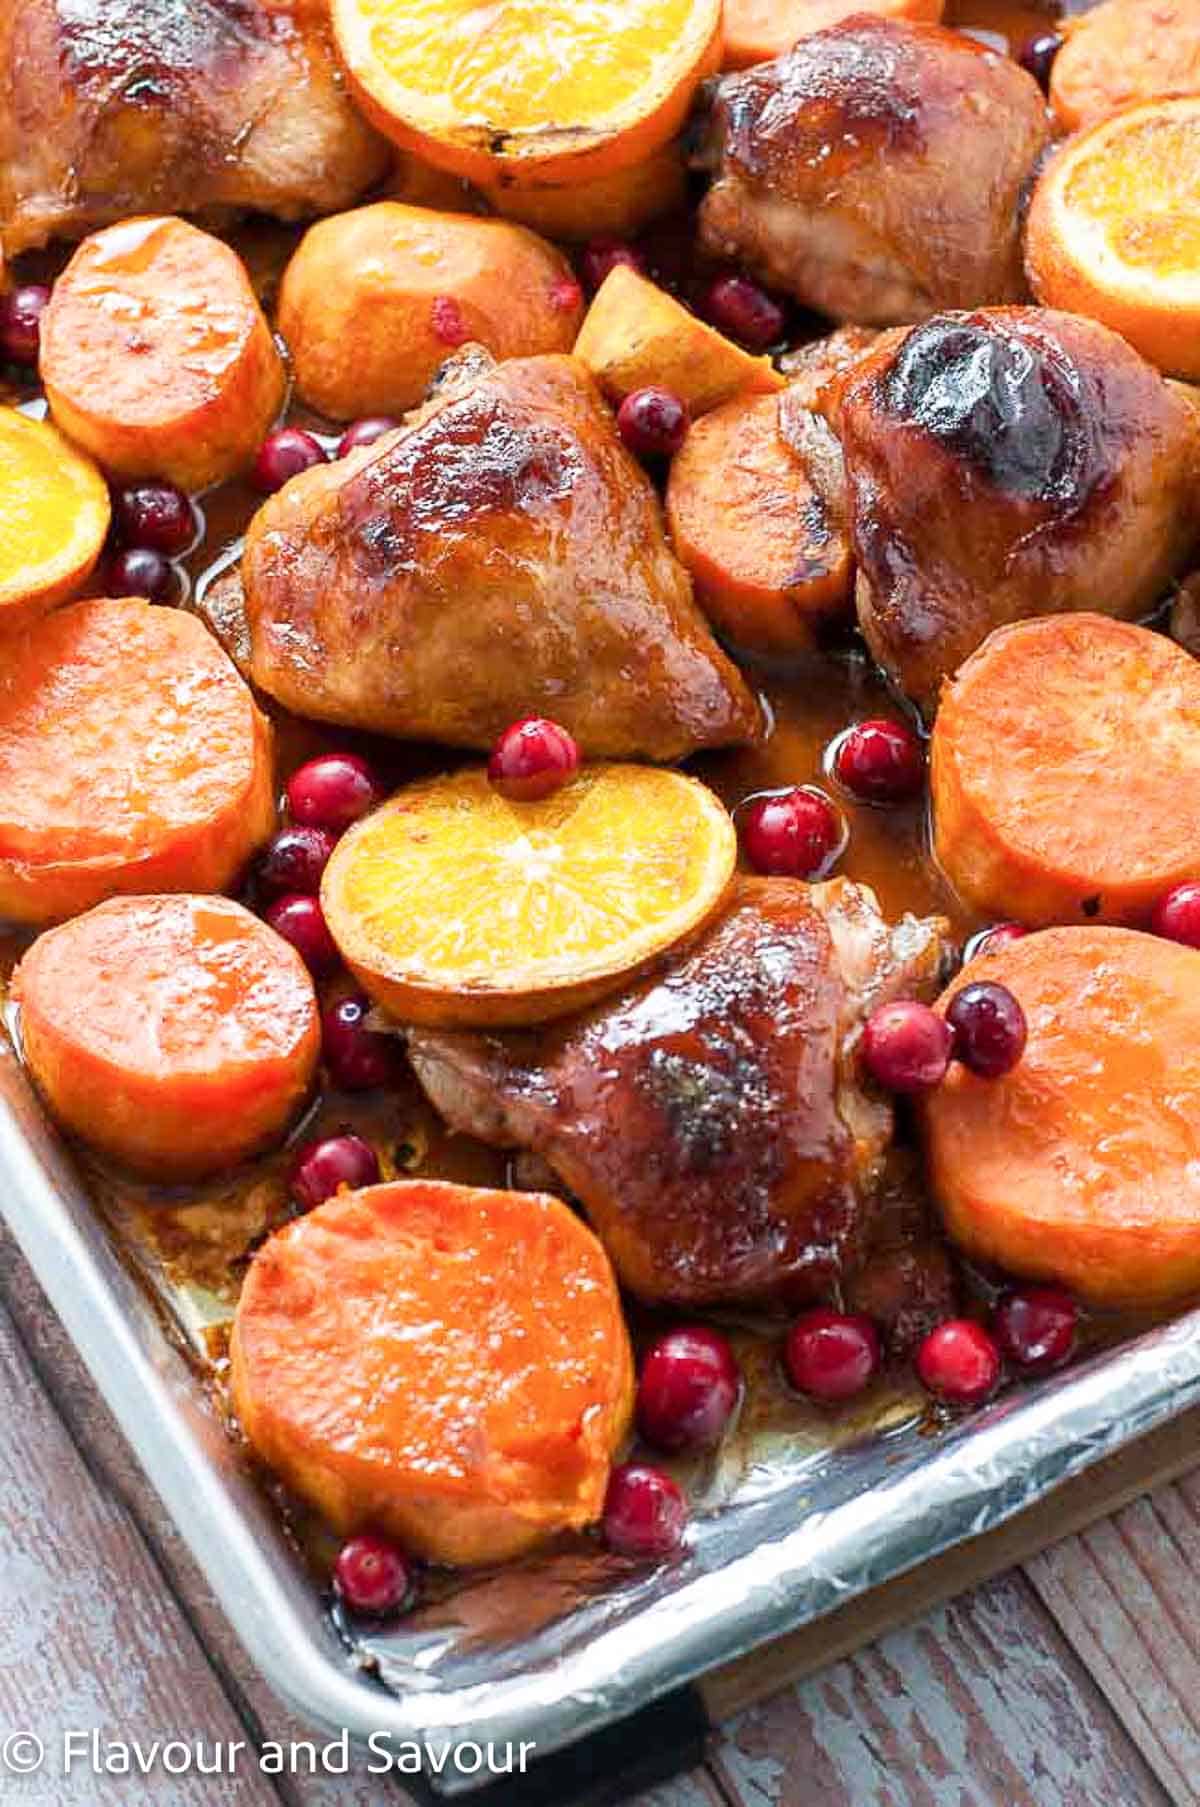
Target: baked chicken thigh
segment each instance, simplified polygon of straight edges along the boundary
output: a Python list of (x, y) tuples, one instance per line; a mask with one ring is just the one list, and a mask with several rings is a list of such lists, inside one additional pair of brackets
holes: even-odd
[(451, 745), (487, 748), (513, 720), (535, 712), (551, 715), (591, 754), (673, 760), (701, 747), (751, 740), (759, 734), (759, 707), (742, 677), (717, 646), (693, 600), (689, 579), (669, 549), (653, 486), (620, 442), (610, 413), (582, 366), (566, 355), (511, 360), (494, 367), (477, 349), (462, 355), (419, 416), (364, 451), (297, 476), (263, 507), (250, 525), (243, 565), (251, 676), (261, 688), (301, 715)]
[(1150, 610), (1197, 543), (1200, 413), (1182, 388), (1166, 381), (1118, 336), (1094, 321), (1048, 310), (1013, 308), (937, 316), (897, 340), (890, 338), (851, 372), (834, 410), (845, 459), (860, 626), (877, 661), (927, 713), (936, 708), (939, 686), (996, 627), (1023, 617), (1084, 609), (1133, 618)]
[(349, 103), (326, 26), (308, 5), (283, 6), (258, 0), (12, 0), (0, 8), (0, 244), (7, 255), (135, 214), (254, 209), (290, 219), (344, 208), (387, 169), (388, 151)]
[(870, 1227), (872, 1190), (892, 1127), (890, 1103), (861, 1089), (852, 1053), (860, 1023), (879, 1000), (933, 982), (940, 959), (940, 923), (909, 918), (889, 930), (870, 892), (844, 879), (813, 887), (789, 880), (743, 880), (729, 910), (693, 944), (672, 954), (658, 973), (547, 1033), (491, 1035), (411, 1030), (409, 1056), (427, 1094), (451, 1126), (503, 1147), (538, 1153), (582, 1203), (626, 1286), (647, 1301), (692, 1306), (737, 1302), (788, 1302), (819, 1296), (862, 1256)]
[(717, 176), (699, 211), (701, 241), (711, 253), (739, 261), (794, 298), (841, 321), (880, 325), (917, 321), (936, 309), (1019, 300), (1027, 293), (1021, 267), (1020, 222), (1022, 196), (1050, 135), (1044, 100), (1035, 82), (1007, 57), (940, 27), (860, 15), (805, 37), (785, 56), (717, 82), (699, 162)]

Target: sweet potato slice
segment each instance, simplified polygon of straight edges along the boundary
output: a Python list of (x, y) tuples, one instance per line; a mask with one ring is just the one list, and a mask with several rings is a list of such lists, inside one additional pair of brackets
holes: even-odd
[[(1047, 930), (1000, 947), (986, 959), (986, 978), (1009, 987), (1028, 1019), (1028, 1041), (1020, 1063), (1002, 1080), (979, 1080), (958, 1063), (920, 1108), (931, 1183), (952, 1238), (970, 1254), (1019, 1274), (1063, 1283), (1098, 1305), (1146, 1306), (1181, 1298), (1200, 1289), (1200, 952), (1129, 929), (1074, 927)], [(982, 975), (969, 965), (943, 999)]]
[(78, 451), (49, 423), (32, 419), (13, 408), (0, 407), (0, 633), (33, 619), (82, 588), (95, 566), (109, 529), (110, 505), (107, 485), (90, 460)]
[(9, 638), (0, 677), (0, 915), (39, 924), (76, 913), (117, 892), (220, 890), (230, 884), (275, 823), (270, 730), (246, 685), (197, 616), (131, 599), (79, 601)]
[(31, 1072), (55, 1116), (70, 1130), (136, 1173), (172, 1181), (196, 1178), (231, 1165), (282, 1133), (310, 1088), (320, 1051), (319, 1017), (311, 979), (295, 950), (242, 906), (222, 897), (184, 895), (118, 898), (43, 934), (26, 953), (13, 979), (13, 996), (19, 1007), (21, 1043)]
[(575, 356), (584, 363), (611, 399), (618, 403), (627, 393), (650, 384), (661, 384), (681, 396), (694, 416), (703, 413), (744, 390), (767, 392), (784, 388), (784, 382), (767, 357), (753, 357), (694, 315), (677, 300), (629, 266), (620, 264), (609, 273), (592, 302), (575, 345)]
[(249, 463), (282, 403), (286, 383), (281, 360), (243, 265), (230, 246), (176, 217), (139, 217), (98, 231), (80, 245), (56, 284), (42, 323), (40, 370), (54, 420), (108, 470), (122, 477), (160, 476), (193, 491), (227, 478)]
[(1103, 0), (1102, 4), (1064, 23), (1065, 42), (1051, 66), (1050, 103), (1062, 127), (1069, 132), (1088, 126), (1133, 103), (1200, 92), (1200, 15), (1193, 0)]
[(697, 600), (715, 626), (734, 643), (751, 650), (788, 654), (811, 645), (814, 623), (842, 611), (849, 602), (851, 569), (848, 541), (813, 482), (800, 455), (780, 436), (778, 397), (749, 395), (729, 401), (697, 421), (671, 467), (666, 500), (668, 522), (677, 556), (692, 575)]
[(633, 1361), (608, 1258), (592, 1233), (558, 1198), (410, 1180), (342, 1194), (276, 1234), (257, 1255), (244, 1284), (230, 1349), (234, 1409), (258, 1455), (342, 1531), (379, 1526), (422, 1557), (456, 1565), (511, 1558), (562, 1530), (582, 1528), (599, 1517), (611, 1459), (630, 1426)]
[(799, 39), (838, 23), (853, 14), (869, 14), (909, 21), (937, 23), (942, 19), (944, 0), (724, 0), (724, 69), (741, 69), (772, 59), (791, 49)]
[(686, 172), (679, 143), (671, 143), (644, 161), (588, 182), (537, 188), (485, 187), (484, 194), (497, 213), (520, 222), (552, 239), (574, 242), (605, 234), (621, 237), (637, 233), (655, 219), (682, 206), (686, 198)]
[(931, 744), (934, 839), (938, 859), (961, 895), (985, 915), (1039, 925), (1082, 921), (1143, 924), (1160, 895), (1184, 879), (1200, 876), (1200, 663), (1170, 640), (1137, 625), (1091, 614), (1070, 614), (1029, 620), (996, 630), (945, 689)]
[(526, 228), (510, 222), (437, 211), (384, 201), (318, 222), (308, 231), (284, 273), (277, 320), (290, 350), (298, 391), (310, 405), (339, 420), (377, 412), (402, 413), (421, 402), (433, 376), (460, 344), (474, 341), (501, 359), (570, 351), (583, 318), (582, 294), (563, 255)]

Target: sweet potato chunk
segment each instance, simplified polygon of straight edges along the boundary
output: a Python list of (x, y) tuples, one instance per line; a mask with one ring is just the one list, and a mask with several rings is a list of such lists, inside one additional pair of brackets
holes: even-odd
[(310, 405), (339, 420), (376, 412), (402, 413), (421, 402), (434, 374), (458, 346), (471, 340), (501, 358), (570, 351), (582, 319), (582, 294), (563, 255), (520, 225), (384, 201), (321, 221), (309, 229), (285, 272), (279, 299), (278, 323), (290, 349), (299, 393)]
[(611, 1459), (630, 1426), (633, 1366), (615, 1281), (600, 1243), (563, 1202), (547, 1195), (498, 1191), (430, 1181), (407, 1181), (342, 1194), (274, 1235), (254, 1259), (239, 1303), (231, 1347), (234, 1406), (256, 1453), (343, 1532), (377, 1525), (426, 1559), (456, 1564), (495, 1562), (515, 1556), (558, 1532), (586, 1526), (600, 1514)]
[(1065, 22), (1065, 42), (1051, 66), (1050, 103), (1062, 127), (1069, 133), (1087, 127), (1129, 105), (1154, 99), (1196, 93), (1200, 87), (1200, 16), (1192, 0), (1103, 0), (1102, 4)]
[(763, 392), (781, 389), (785, 384), (767, 357), (753, 357), (694, 315), (678, 301), (628, 265), (619, 265), (610, 272), (595, 296), (576, 341), (575, 354), (614, 402), (644, 385), (659, 384), (677, 393), (697, 416), (746, 389)]
[(51, 424), (30, 418), (13, 408), (0, 408), (0, 633), (31, 620), (84, 587), (104, 545), (110, 518), (109, 494), (103, 479), (89, 459), (74, 448)]
[(741, 69), (773, 59), (791, 49), (801, 38), (836, 24), (854, 14), (870, 13), (890, 18), (937, 23), (942, 19), (944, 0), (724, 0), (724, 69)]
[(24, 957), (12, 982), (25, 1058), (52, 1112), (68, 1129), (137, 1173), (172, 1181), (196, 1178), (237, 1162), (283, 1132), (310, 1088), (320, 1051), (319, 1018), (311, 980), (296, 951), (250, 912), (224, 897), (187, 896), (118, 898), (41, 935)]
[(246, 685), (197, 617), (132, 599), (81, 601), (10, 637), (0, 673), (0, 915), (39, 924), (76, 913), (117, 892), (223, 890), (270, 832), (275, 821), (270, 730)]
[(962, 896), (985, 915), (1039, 925), (1087, 920), (1141, 925), (1166, 890), (1200, 873), (1200, 663), (1172, 641), (1137, 625), (1091, 614), (1069, 614), (1026, 621), (995, 631), (946, 689), (933, 734), (931, 775), (935, 846), (941, 865)]
[(227, 478), (249, 463), (282, 403), (285, 385), (282, 363), (244, 267), (230, 246), (176, 217), (142, 217), (103, 229), (82, 242), (56, 284), (42, 324), (40, 370), (54, 420), (108, 470), (121, 477), (159, 476), (195, 491)]
[(749, 395), (729, 401), (696, 423), (672, 464), (667, 493), (667, 515), (676, 554), (692, 576), (697, 600), (715, 626), (736, 644), (754, 650), (787, 654), (811, 646), (814, 623), (844, 610), (850, 598), (851, 567), (848, 541), (813, 482), (800, 455), (780, 435), (778, 397)]
[(624, 236), (636, 234), (655, 219), (682, 206), (686, 197), (686, 173), (679, 144), (672, 143), (642, 162), (588, 182), (537, 188), (487, 187), (483, 191), (496, 212), (557, 240), (584, 241), (600, 235)]
[[(959, 1063), (921, 1106), (931, 1184), (952, 1238), (970, 1254), (1018, 1274), (1061, 1282), (1097, 1305), (1145, 1306), (1181, 1299), (1200, 1288), (1200, 952), (1128, 929), (1072, 927), (1046, 930), (1000, 947), (986, 959), (986, 978), (1009, 987), (1024, 1008), (1029, 1037), (1020, 1063), (1001, 1080), (980, 1080)], [(981, 975), (976, 966), (967, 966), (943, 999)]]

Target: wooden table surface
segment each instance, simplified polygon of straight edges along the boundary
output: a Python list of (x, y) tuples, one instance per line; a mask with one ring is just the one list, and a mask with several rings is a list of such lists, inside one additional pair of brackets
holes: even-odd
[[(1035, 1807), (1127, 1807), (1200, 1800), (1200, 1469), (844, 1661), (740, 1714), (720, 1729), (703, 1767), (638, 1799), (637, 1807)], [(305, 1735), (250, 1667), (16, 1250), (0, 1226), (0, 1733), (32, 1730), (56, 1751), (62, 1731), (101, 1727), (118, 1739), (287, 1740)], [(231, 1777), (3, 1775), (0, 1795), (7, 1807), (101, 1807), (144, 1800), (158, 1807), (405, 1807), (398, 1783), (361, 1774), (343, 1779), (265, 1778), (251, 1761)]]

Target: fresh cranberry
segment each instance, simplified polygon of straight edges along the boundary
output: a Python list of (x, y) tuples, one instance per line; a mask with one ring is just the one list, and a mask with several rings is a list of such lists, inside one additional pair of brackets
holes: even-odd
[(173, 572), (169, 561), (163, 554), (148, 547), (127, 547), (115, 554), (108, 567), (108, 589), (112, 596), (134, 596), (157, 602), (164, 600), (172, 590)]
[(991, 926), (971, 938), (963, 950), (963, 964), (981, 956), (994, 954), (1011, 944), (1026, 937), (1030, 930), (1018, 922), (1006, 922)]
[(394, 1075), (395, 1059), (392, 1038), (368, 1028), (365, 1023), (371, 1002), (360, 994), (345, 997), (329, 1006), (323, 1014), (322, 1025), (324, 1059), (335, 1085), (344, 1091), (355, 1092), (368, 1090), (384, 1085)]
[(1033, 35), (1022, 44), (1017, 54), (1017, 61), (1038, 83), (1046, 91), (1049, 87), (1052, 65), (1063, 43), (1063, 37), (1054, 31)]
[(289, 1181), (292, 1197), (305, 1210), (313, 1210), (342, 1189), (355, 1190), (374, 1184), (381, 1178), (378, 1160), (371, 1146), (359, 1136), (349, 1133), (308, 1142), (299, 1149)]
[(893, 719), (879, 718), (857, 723), (841, 738), (834, 755), (834, 770), (836, 777), (849, 793), (859, 800), (881, 804), (898, 803), (914, 797), (922, 788), (925, 774), (925, 755), (920, 739), (908, 724)]
[(573, 277), (564, 276), (557, 279), (552, 283), (549, 296), (552, 309), (557, 312), (570, 313), (579, 308), (583, 301), (583, 292), (581, 286)]
[(603, 1532), (608, 1547), (618, 1554), (642, 1558), (665, 1558), (677, 1551), (682, 1543), (688, 1520), (688, 1504), (676, 1483), (663, 1471), (646, 1464), (631, 1463), (614, 1467), (610, 1476), (603, 1511)]
[(392, 417), (384, 416), (368, 416), (355, 421), (343, 433), (336, 450), (336, 457), (344, 459), (351, 451), (371, 445), (387, 433), (397, 428), (401, 423)]
[(645, 270), (645, 261), (640, 252), (628, 242), (613, 237), (602, 236), (592, 239), (581, 254), (580, 265), (585, 285), (593, 292), (598, 290), (612, 270), (619, 266), (627, 266), (643, 274)]
[(397, 1614), (404, 1608), (413, 1590), (413, 1575), (408, 1561), (391, 1541), (372, 1533), (363, 1533), (351, 1538), (342, 1548), (335, 1563), (334, 1580), (336, 1591), (351, 1611), (365, 1616), (380, 1617)]
[(264, 912), (264, 921), (293, 946), (314, 977), (320, 977), (334, 970), (339, 960), (339, 953), (328, 927), (320, 904), (316, 896), (288, 893), (274, 901)]
[(366, 760), (351, 752), (332, 752), (317, 756), (303, 764), (291, 775), (286, 787), (286, 798), (293, 820), (298, 823), (322, 828), (336, 835), (376, 807), (382, 800), (385, 788)]
[(267, 844), (258, 862), (256, 875), (263, 890), (274, 897), (290, 892), (306, 895), (317, 895), (322, 875), (335, 844), (334, 837), (323, 829), (302, 825), (279, 829)]
[(749, 799), (738, 812), (742, 842), (749, 861), (758, 873), (812, 879), (825, 872), (843, 844), (843, 825), (833, 805), (823, 793), (811, 787), (795, 787)]
[(113, 493), (113, 522), (118, 536), (125, 545), (155, 550), (171, 558), (186, 552), (197, 536), (197, 521), (190, 500), (179, 488), (166, 482), (143, 482), (124, 487)]
[(946, 1075), (954, 1038), (944, 1019), (927, 1006), (914, 1000), (897, 1000), (875, 1008), (864, 1027), (862, 1047), (864, 1064), (873, 1079), (884, 1088), (895, 1093), (915, 1094), (937, 1087)]
[(250, 481), (262, 493), (271, 494), (277, 491), (296, 475), (326, 461), (325, 449), (314, 435), (297, 427), (283, 426), (268, 434), (260, 448), (250, 472)]
[(1159, 936), (1195, 948), (1200, 948), (1200, 882), (1185, 882), (1173, 888), (1156, 904), (1151, 921), (1152, 931)]
[(28, 284), (19, 286), (0, 296), (0, 357), (16, 364), (28, 367), (35, 367), (39, 358), (41, 318), (50, 299), (50, 290), (45, 284)]
[(714, 280), (703, 294), (700, 312), (717, 328), (753, 351), (762, 352), (783, 339), (786, 323), (785, 311), (756, 283), (741, 275), (727, 275)]
[(654, 1447), (671, 1453), (709, 1448), (719, 1442), (737, 1403), (740, 1389), (740, 1370), (727, 1338), (703, 1326), (685, 1326), (666, 1333), (651, 1346), (642, 1364), (637, 1396), (637, 1422), (641, 1436)]
[(547, 797), (562, 787), (578, 771), (581, 753), (573, 737), (554, 721), (532, 716), (514, 723), (497, 740), (489, 757), (488, 776), (494, 788), (510, 800), (533, 801)]
[(946, 1020), (954, 1036), (953, 1056), (979, 1078), (996, 1079), (1008, 1073), (1020, 1060), (1027, 1038), (1026, 1020), (1019, 1002), (1005, 986), (985, 981), (968, 983), (955, 994), (946, 1010)]
[(791, 1327), (785, 1346), (785, 1362), (790, 1380), (797, 1390), (822, 1403), (841, 1402), (861, 1392), (877, 1374), (881, 1359), (880, 1339), (873, 1321), (864, 1315), (843, 1313), (823, 1306), (804, 1312)]
[(617, 414), (618, 427), (627, 448), (637, 457), (671, 456), (681, 448), (691, 423), (687, 407), (677, 395), (664, 387), (652, 385), (631, 392), (623, 400)]
[(435, 337), (443, 344), (452, 349), (456, 349), (468, 341), (470, 333), (462, 308), (457, 300), (447, 295), (438, 295), (433, 301), (431, 307), (431, 326)]
[(1050, 1286), (1031, 1286), (1007, 1294), (997, 1306), (993, 1320), (993, 1329), (1001, 1351), (1015, 1366), (1030, 1374), (1044, 1373), (1064, 1365), (1074, 1353), (1078, 1329), (1078, 1309), (1072, 1297), (1062, 1289)]
[(939, 1400), (951, 1405), (971, 1405), (980, 1403), (994, 1391), (1000, 1376), (1000, 1355), (996, 1343), (983, 1327), (969, 1319), (949, 1319), (938, 1325), (921, 1343), (916, 1353), (916, 1370), (922, 1385)]

